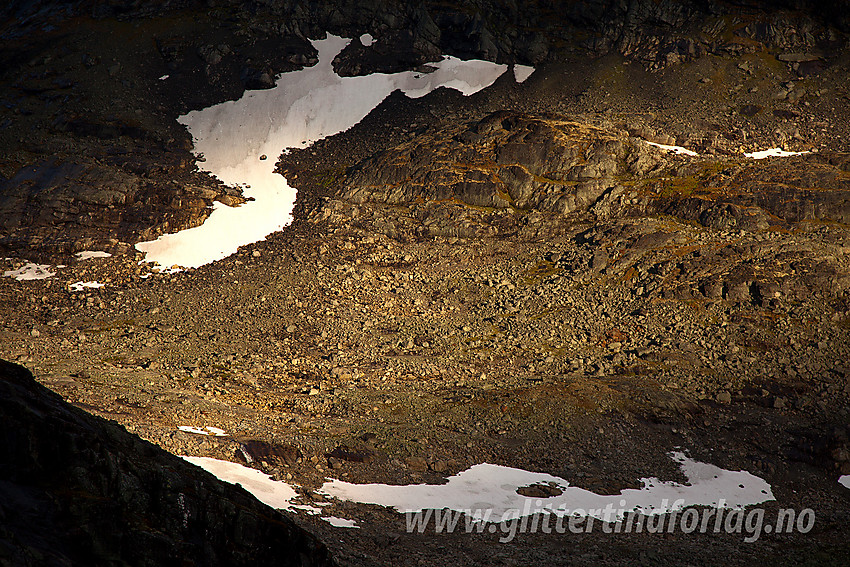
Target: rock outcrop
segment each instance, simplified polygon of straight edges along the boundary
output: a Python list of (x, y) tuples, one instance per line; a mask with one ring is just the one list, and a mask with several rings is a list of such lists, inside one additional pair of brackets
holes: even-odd
[[(70, 162), (51, 157), (20, 170), (10, 180), (0, 181), (0, 251), (10, 255), (26, 249), (30, 258), (57, 257), (89, 249), (97, 249), (117, 253), (127, 252), (135, 242), (155, 239), (160, 234), (199, 225), (209, 216), (214, 200), (234, 205), (244, 201), (237, 190), (228, 188), (216, 180), (199, 173), (189, 163), (173, 164), (174, 158), (165, 152), (155, 156), (126, 155), (122, 152), (105, 163), (83, 158)], [(177, 171), (167, 172), (172, 167)]]
[(0, 360), (0, 414), (4, 428), (0, 434), (0, 565), (55, 565), (290, 565), (302, 567), (335, 564), (323, 544), (285, 517), (257, 501), (243, 489), (219, 481), (206, 472), (130, 434), (115, 423), (87, 414), (36, 383), (31, 374), (23, 367)]
[[(593, 213), (597, 219), (612, 215), (670, 214), (711, 228), (752, 230), (805, 221), (849, 222), (850, 218), (850, 181), (847, 155), (834, 152), (774, 160), (753, 160), (740, 155), (692, 157), (671, 155), (620, 129), (606, 129), (556, 116), (542, 117), (500, 110), (471, 125), (458, 124), (426, 132), (359, 162), (328, 187), (329, 197), (354, 204), (423, 205), (431, 208), (458, 205), (505, 211), (535, 211), (560, 214)], [(296, 177), (310, 174), (297, 168)]]
[(441, 131), (423, 134), (406, 143), (361, 162), (347, 176), (338, 193), (339, 198), (353, 202), (375, 202), (401, 204), (425, 201), (456, 200), (474, 206), (503, 209), (512, 208), (561, 213), (585, 211), (604, 193), (617, 184), (617, 177), (636, 167), (645, 172), (659, 168), (662, 162), (657, 152), (651, 152), (621, 133), (613, 132), (561, 118), (538, 118), (511, 112), (497, 112), (469, 127), (457, 125)]
[[(325, 203), (311, 212), (312, 221), (361, 227), (401, 240), (441, 237), (497, 237), (535, 243), (574, 230), (584, 222), (593, 227), (577, 239), (583, 257), (558, 259), (558, 267), (574, 272), (617, 273), (634, 279), (638, 295), (723, 300), (763, 306), (773, 305), (777, 297), (802, 298), (816, 293), (839, 298), (850, 286), (843, 246), (833, 242), (816, 250), (781, 234), (793, 230), (811, 230), (812, 223), (846, 223), (850, 217), (850, 183), (847, 154), (816, 153), (780, 159), (754, 160), (739, 154), (694, 156), (674, 155), (629, 134), (625, 128), (603, 128), (557, 116), (537, 116), (499, 110), (478, 122), (437, 127), (356, 163), (328, 183), (328, 172), (311, 159), (314, 173), (300, 167), (297, 151), (283, 159), (284, 171), (308, 192), (324, 192)], [(692, 223), (721, 238), (746, 230), (758, 234), (756, 242), (716, 247), (705, 241), (675, 259), (665, 257), (672, 232), (646, 234), (638, 227), (645, 219), (662, 217), (677, 223)]]
[[(583, 47), (599, 53), (618, 51), (661, 66), (682, 61), (710, 52), (747, 49), (747, 39), (760, 41), (772, 47), (806, 49), (835, 37), (827, 30), (830, 25), (847, 30), (850, 6), (846, 0), (826, 3), (812, 1), (722, 2), (631, 0), (627, 1), (583, 0), (554, 4), (546, 2), (521, 4), (489, 0), (472, 0), (458, 4), (435, 2), (409, 3), (386, 0), (371, 2), (269, 2), (248, 5), (233, 0), (213, 3), (213, 10), (250, 24), (252, 33), (261, 36), (315, 37), (328, 31), (354, 36), (367, 31), (382, 37), (385, 44), (406, 47), (386, 54), (379, 63), (393, 65), (402, 60), (424, 62), (446, 51), (459, 56), (537, 63), (573, 44), (576, 36), (585, 36)], [(19, 18), (20, 28), (35, 24), (47, 14), (58, 20), (73, 14), (105, 18), (140, 19), (194, 7), (200, 2), (165, 2), (154, 6), (129, 0), (105, 3), (80, 0), (53, 7), (46, 2), (12, 2), (0, 12), (0, 18)], [(693, 29), (705, 29), (705, 40), (689, 38)]]

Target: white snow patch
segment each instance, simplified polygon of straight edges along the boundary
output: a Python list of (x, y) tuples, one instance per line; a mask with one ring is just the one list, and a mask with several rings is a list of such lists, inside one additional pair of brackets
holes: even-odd
[(107, 258), (112, 256), (111, 254), (103, 251), (82, 251), (75, 254), (77, 260), (81, 261), (94, 258)]
[(197, 434), (202, 435), (210, 435), (220, 437), (227, 436), (225, 430), (215, 427), (210, 426), (206, 426), (202, 428), (191, 426), (178, 426), (178, 430), (185, 432)]
[(358, 528), (361, 527), (357, 525), (355, 520), (347, 519), (338, 517), (330, 516), (325, 517), (320, 518), (335, 527), (350, 528), (360, 529)]
[(322, 510), (316, 506), (306, 505), (300, 505), (294, 504), (290, 505), (290, 509), (295, 510), (300, 510), (305, 512), (311, 515), (316, 515), (320, 514)]
[[(161, 274), (167, 274), (169, 275), (178, 273), (183, 271), (183, 268), (175, 264), (170, 267), (163, 267), (157, 264), (150, 269), (155, 272)], [(149, 273), (142, 278), (150, 277)]]
[(670, 151), (676, 154), (680, 154), (692, 156), (698, 156), (700, 155), (696, 152), (680, 146), (670, 145), (661, 144), (644, 140), (648, 144), (665, 150)]
[(84, 282), (80, 281), (69, 285), (70, 291), (74, 292), (78, 292), (83, 291), (87, 288), (93, 288), (95, 289), (99, 288), (104, 287), (105, 284), (94, 281), (90, 281)]
[(274, 508), (284, 510), (291, 510), (294, 506), (291, 502), (297, 495), (295, 489), (287, 483), (272, 480), (269, 476), (260, 471), (234, 463), (206, 457), (196, 457), (182, 456), (183, 459), (204, 469), (223, 481), (233, 484), (239, 484), (263, 503)]
[(171, 76), (167, 74), (162, 76), (157, 80), (163, 81), (166, 80)]
[(838, 482), (842, 485), (849, 489), (850, 489), (850, 475), (845, 475), (840, 477)]
[(367, 33), (360, 36), (359, 39), (362, 45), (366, 47), (369, 47), (375, 43), (375, 39), (369, 34)]
[[(545, 511), (558, 516), (588, 516), (607, 521), (622, 520), (626, 512), (634, 511), (647, 515), (657, 515), (680, 510), (689, 506), (709, 506), (717, 508), (738, 509), (774, 499), (770, 485), (764, 480), (745, 471), (729, 471), (710, 464), (694, 461), (676, 450), (670, 457), (679, 464), (688, 480), (686, 484), (644, 477), (642, 489), (626, 489), (615, 495), (601, 495), (570, 485), (565, 479), (547, 474), (485, 463), (474, 466), (448, 479), (447, 484), (394, 486), (381, 484), (359, 485), (332, 479), (324, 484), (318, 493), (345, 500), (392, 507), (401, 512), (417, 512), (428, 509), (449, 509), (461, 512), (490, 510), (490, 521), (498, 522), (508, 516), (513, 518)], [(224, 481), (240, 485), (264, 503), (274, 508), (291, 511), (300, 510), (319, 515), (328, 503), (295, 504), (291, 501), (297, 497), (294, 487), (284, 482), (274, 480), (262, 472), (239, 464), (206, 457), (182, 457)], [(518, 488), (539, 483), (555, 485), (563, 491), (561, 495), (544, 498), (525, 497), (516, 492)], [(320, 518), (338, 527), (357, 528), (356, 521), (330, 516)], [(487, 521), (473, 513), (473, 521)]]
[[(322, 511), (321, 507), (331, 503), (297, 504), (291, 503), (298, 495), (293, 486), (281, 481), (276, 481), (260, 471), (239, 464), (207, 457), (193, 457), (183, 456), (185, 460), (202, 468), (223, 481), (240, 485), (263, 503), (277, 509), (289, 511), (302, 511), (312, 515), (319, 515)], [(198, 428), (181, 426), (181, 430), (196, 433), (207, 434)], [(222, 430), (212, 427), (206, 427), (206, 430), (223, 432)]]
[(535, 70), (535, 68), (531, 66), (521, 65), (514, 65), (514, 69), (513, 69), (515, 81), (518, 83), (523, 83)]
[(17, 280), (35, 280), (46, 279), (55, 276), (55, 272), (50, 271), (51, 266), (32, 263), (29, 263), (16, 270), (10, 270), (4, 271), (3, 276), (6, 277), (12, 277)]
[[(812, 153), (808, 151), (800, 152), (785, 151), (780, 148), (772, 148), (766, 150), (748, 153), (744, 153), (745, 157), (759, 160), (769, 157), (787, 157)], [(682, 154), (696, 157), (700, 155), (692, 150), (679, 146), (661, 144), (644, 140), (648, 144), (678, 154)]]
[[(762, 479), (744, 471), (731, 471), (690, 459), (680, 452), (672, 452), (670, 457), (680, 465), (689, 482), (685, 484), (644, 477), (642, 489), (626, 489), (616, 495), (600, 495), (584, 489), (570, 486), (567, 480), (552, 475), (485, 463), (474, 466), (448, 479), (447, 484), (437, 485), (424, 484), (401, 486), (378, 484), (353, 484), (334, 479), (324, 484), (318, 493), (345, 500), (391, 507), (400, 512), (417, 512), (427, 509), (449, 509), (457, 511), (491, 510), (491, 517), (498, 521), (507, 515), (522, 511), (524, 516), (541, 511), (541, 506), (557, 515), (590, 515), (603, 520), (603, 511), (610, 503), (614, 513), (608, 518), (622, 519), (627, 511), (636, 511), (646, 515), (661, 514), (682, 509), (687, 506), (706, 506), (737, 509), (774, 499), (770, 485)], [(515, 490), (536, 483), (553, 483), (563, 490), (562, 495), (542, 498), (523, 497)]]
[[(318, 140), (345, 130), (357, 124), (392, 92), (399, 89), (412, 98), (420, 97), (440, 87), (454, 88), (467, 96), (489, 86), (506, 71), (507, 66), (479, 60), (463, 61), (451, 56), (430, 65), (436, 69), (430, 73), (406, 72), (355, 77), (339, 77), (330, 65), (334, 58), (351, 40), (329, 35), (326, 39), (311, 42), (318, 49), (319, 61), (315, 66), (281, 75), (274, 89), (246, 92), (242, 99), (222, 103), (200, 111), (194, 111), (177, 119), (193, 134), (195, 152), (205, 157), (201, 165), (225, 183), (245, 186), (244, 195), (255, 199), (233, 209), (216, 202), (210, 215), (203, 225), (136, 245), (137, 249), (146, 253), (146, 260), (169, 266), (197, 267), (230, 255), (240, 246), (261, 240), (290, 223), (295, 193), (284, 178), (274, 172), (275, 156), (290, 148), (302, 148)], [(273, 159), (260, 160), (262, 154)]]
[(800, 152), (786, 151), (779, 148), (771, 148), (766, 150), (749, 153), (745, 153), (745, 156), (754, 159), (764, 159), (770, 157), (785, 157), (801, 155), (811, 153), (808, 151)]

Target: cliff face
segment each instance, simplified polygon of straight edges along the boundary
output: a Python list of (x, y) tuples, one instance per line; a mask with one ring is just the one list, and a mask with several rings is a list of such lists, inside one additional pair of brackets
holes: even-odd
[[(5, 85), (0, 103), (0, 253), (15, 256), (25, 249), (29, 258), (47, 260), (94, 248), (122, 254), (138, 242), (203, 223), (214, 200), (231, 206), (242, 202), (238, 188), (226, 188), (195, 168), (189, 134), (174, 121), (178, 114), (240, 97), (245, 90), (271, 88), (277, 74), (315, 64), (315, 51), (307, 40), (330, 33), (355, 38), (368, 32), (378, 40), (367, 48), (356, 40), (337, 57), (334, 68), (342, 75), (401, 71), (439, 59), (443, 54), (530, 65), (565, 64), (607, 54), (621, 54), (651, 70), (674, 68), (715, 56), (721, 58), (762, 58), (794, 70), (792, 77), (801, 79), (830, 66), (843, 45), (850, 9), (848, 2), (759, 2), (729, 1), (579, 0), (570, 2), (471, 0), (459, 3), (378, 1), (299, 2), (175, 1), (152, 3), (129, 0), (48, 2), (19, 0), (0, 8), (0, 84)], [(798, 102), (801, 90), (786, 95), (789, 102)]]
[(0, 433), (0, 565), (280, 565), (309, 566), (334, 564), (323, 544), (286, 518), (262, 504), (240, 488), (220, 482), (202, 470), (126, 432), (123, 428), (64, 403), (60, 397), (39, 385), (25, 368), (0, 360), (0, 414), (4, 429)]
[(816, 27), (833, 26), (846, 31), (850, 22), (850, 4), (845, 0), (822, 2), (810, 0), (775, 0), (769, 1), (723, 0), (575, 0), (564, 2), (541, 1), (517, 3), (511, 0), (468, 0), (450, 3), (430, 1), (413, 3), (392, 0), (317, 2), (288, 1), (247, 3), (230, 0), (207, 2), (184, 0), (149, 3), (132, 0), (47, 2), (38, 0), (15, 0), (0, 10), (0, 19), (20, 22), (16, 29), (24, 29), (48, 17), (59, 19), (74, 15), (108, 18), (138, 19), (186, 10), (210, 9), (238, 19), (252, 19), (254, 34), (312, 36), (318, 33), (369, 29), (373, 32), (411, 38), (420, 48), (430, 44), (458, 52), (465, 51), (494, 58), (516, 57), (525, 60), (543, 60), (551, 47), (558, 51), (560, 40), (573, 40), (577, 32), (590, 36), (588, 44), (622, 47), (642, 37), (657, 36), (718, 16), (739, 17), (753, 21), (755, 25), (746, 33), (768, 35), (777, 45), (790, 40), (782, 37), (781, 23), (790, 16), (806, 24), (794, 32), (796, 43), (806, 42), (806, 34)]

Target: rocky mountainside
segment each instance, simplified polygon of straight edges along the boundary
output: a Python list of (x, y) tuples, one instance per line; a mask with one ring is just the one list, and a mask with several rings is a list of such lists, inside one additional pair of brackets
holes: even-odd
[(220, 482), (202, 470), (126, 432), (122, 427), (71, 406), (36, 382), (26, 368), (0, 360), (0, 413), (3, 425), (0, 446), (0, 564), (12, 566), (117, 565), (270, 565), (317, 566), (334, 564), (324, 546), (285, 517), (262, 504), (240, 488)]
[[(806, 104), (846, 107), (846, 91), (824, 92), (805, 83), (840, 62), (848, 9), (846, 2), (713, 2), (597, 1), (512, 3), (471, 0), (462, 3), (340, 2), (164, 2), (160, 3), (71, 1), (58, 3), (33, 0), (7, 3), (0, 16), (2, 101), (0, 117), (0, 251), (28, 250), (31, 258), (56, 258), (94, 247), (122, 253), (137, 242), (202, 223), (213, 200), (236, 206), (241, 201), (239, 189), (224, 187), (195, 169), (189, 136), (174, 120), (179, 114), (240, 96), (245, 89), (270, 88), (277, 74), (316, 63), (315, 51), (307, 40), (329, 32), (352, 38), (368, 32), (378, 40), (368, 47), (355, 40), (334, 62), (341, 75), (416, 68), (445, 54), (538, 65), (569, 64), (609, 54), (622, 54), (646, 69), (680, 68), (715, 58), (735, 59), (745, 77), (728, 86), (754, 94), (740, 104), (740, 113), (781, 141), (801, 136)], [(689, 120), (690, 136), (714, 139), (723, 110), (714, 108), (709, 99), (723, 94), (727, 84), (712, 71), (701, 78), (711, 84), (708, 103), (691, 117), (707, 119), (706, 125)], [(604, 106), (628, 101), (619, 83), (610, 85), (616, 96), (603, 101)], [(596, 85), (590, 84), (579, 95), (596, 107)], [(674, 93), (664, 88), (658, 94), (663, 105)], [(754, 133), (745, 127), (728, 130), (744, 137)], [(777, 85), (776, 71), (787, 67), (787, 76)], [(610, 73), (600, 67), (585, 77)], [(781, 102), (791, 108), (764, 109)], [(757, 81), (767, 72), (769, 85)], [(765, 120), (771, 109), (781, 114)]]
[[(667, 214), (681, 222), (691, 221), (721, 234), (738, 231), (767, 231), (782, 244), (754, 248), (747, 272), (760, 273), (760, 283), (751, 277), (745, 286), (755, 302), (768, 302), (777, 290), (784, 289), (786, 294), (798, 285), (841, 297), (850, 285), (844, 257), (845, 249), (837, 240), (830, 253), (794, 254), (798, 274), (782, 273), (778, 277), (758, 265), (782, 264), (780, 249), (789, 247), (780, 234), (808, 222), (846, 224), (850, 216), (850, 154), (828, 152), (762, 162), (742, 156), (709, 157), (675, 156), (621, 130), (608, 130), (559, 118), (538, 118), (500, 110), (472, 124), (458, 124), (420, 135), (353, 165), (330, 184), (326, 172), (310, 152), (308, 166), (282, 169), (306, 188), (322, 183), (330, 201), (317, 216), (337, 219), (347, 213), (356, 223), (392, 236), (411, 231), (418, 237), (510, 237), (527, 230), (530, 213), (551, 213), (542, 218), (557, 224), (590, 221), (596, 226)], [(729, 265), (711, 267), (713, 256), (702, 249), (694, 266), (679, 266), (682, 274), (692, 278), (697, 264), (704, 275), (672, 293), (712, 297), (740, 295), (737, 282), (717, 280), (719, 274), (741, 271)], [(360, 220), (364, 213), (394, 215), (389, 206), (410, 206), (415, 226), (397, 229), (390, 221)], [(619, 257), (627, 265), (628, 253), (599, 252), (599, 256)], [(632, 244), (612, 243), (614, 249), (631, 248), (640, 238), (633, 237)], [(298, 161), (299, 151), (284, 156), (284, 163)], [(582, 238), (603, 249), (610, 247), (591, 237)]]
[[(703, 159), (669, 157), (666, 152), (623, 130), (610, 131), (560, 118), (543, 119), (499, 111), (472, 125), (455, 125), (445, 130), (424, 134), (355, 165), (346, 175), (335, 196), (354, 203), (375, 202), (397, 205), (419, 201), (457, 200), (469, 205), (499, 209), (518, 209), (565, 214), (584, 212), (595, 206), (599, 216), (611, 215), (611, 203), (628, 191), (647, 197), (631, 213), (666, 212), (715, 228), (763, 229), (779, 221), (792, 222), (815, 220), (845, 223), (850, 219), (850, 154), (821, 153), (784, 163), (755, 161), (743, 156)], [(720, 220), (715, 209), (727, 211), (731, 218)]]
[[(206, 564), (272, 563), (329, 561), (313, 532), (344, 565), (683, 565), (846, 565), (850, 560), (846, 490), (836, 479), (850, 473), (850, 119), (848, 2), (591, 0), (563, 2), (319, 2), (12, 0), (0, 15), (0, 273), (37, 259), (55, 264), (56, 277), (28, 282), (0, 276), (0, 357), (27, 364), (36, 379), (75, 407), (31, 383), (18, 366), (3, 365), (1, 482), (0, 561), (18, 565), (96, 560), (156, 565), (195, 554)], [(442, 88), (416, 100), (395, 92), (355, 127), (302, 149), (267, 157), (299, 192), (292, 225), (215, 263), (173, 274), (154, 273), (131, 248), (136, 242), (203, 222), (214, 202), (238, 206), (243, 193), (202, 172), (178, 115), (274, 85), (276, 75), (317, 63), (312, 40), (329, 32), (354, 39), (332, 64), (343, 76), (408, 69), (424, 74), (442, 53), (536, 66), (522, 84), (509, 72), (472, 97)], [(356, 483), (435, 484), (482, 461), (552, 474), (600, 495), (638, 487), (641, 479), (682, 480), (668, 453), (677, 447), (700, 461), (762, 477), (777, 499), (765, 504), (766, 518), (783, 508), (815, 510), (818, 527), (808, 533), (766, 534), (747, 545), (738, 534), (525, 534), (507, 545), (491, 533), (409, 533), (395, 510), (326, 498), (319, 490), (328, 476)], [(172, 452), (238, 461), (293, 484), (321, 513), (280, 515), (152, 446)], [(773, 147), (804, 154), (756, 161), (744, 154)], [(72, 253), (95, 248), (114, 256), (74, 259)], [(359, 530), (332, 527), (333, 518), (356, 520)], [(116, 421), (145, 442), (83, 412)], [(209, 425), (226, 431), (221, 437), (196, 433)], [(682, 146), (686, 154), (672, 153), (656, 144)]]

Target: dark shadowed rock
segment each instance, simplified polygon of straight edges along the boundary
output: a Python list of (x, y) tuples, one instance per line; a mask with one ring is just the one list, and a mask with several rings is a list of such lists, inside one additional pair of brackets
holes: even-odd
[(301, 457), (300, 451), (295, 447), (287, 445), (273, 445), (264, 441), (251, 439), (241, 442), (236, 453), (237, 458), (248, 463), (259, 462), (263, 462), (273, 466), (292, 465)]
[[(98, 162), (82, 158), (73, 162), (49, 158), (21, 169), (8, 180), (0, 181), (0, 250), (8, 252), (26, 249), (32, 257), (49, 257), (72, 253), (95, 247), (112, 252), (122, 253), (129, 249), (129, 243), (156, 238), (163, 233), (199, 225), (208, 217), (214, 199), (235, 205), (244, 201), (237, 190), (227, 189), (218, 181), (190, 169), (181, 168), (174, 157), (164, 152), (154, 156), (141, 156), (115, 151), (110, 157)], [(180, 172), (171, 174), (167, 171), (172, 167)]]
[(329, 458), (335, 458), (340, 460), (358, 463), (370, 463), (375, 459), (375, 455), (373, 451), (367, 448), (353, 448), (345, 446), (337, 447), (326, 455)]
[(335, 564), (322, 544), (283, 515), (260, 503), (243, 489), (221, 482), (198, 468), (126, 432), (123, 428), (64, 403), (60, 397), (35, 382), (26, 368), (0, 360), (0, 411), (3, 427), (0, 437), (0, 565), (273, 565), (314, 566)]

